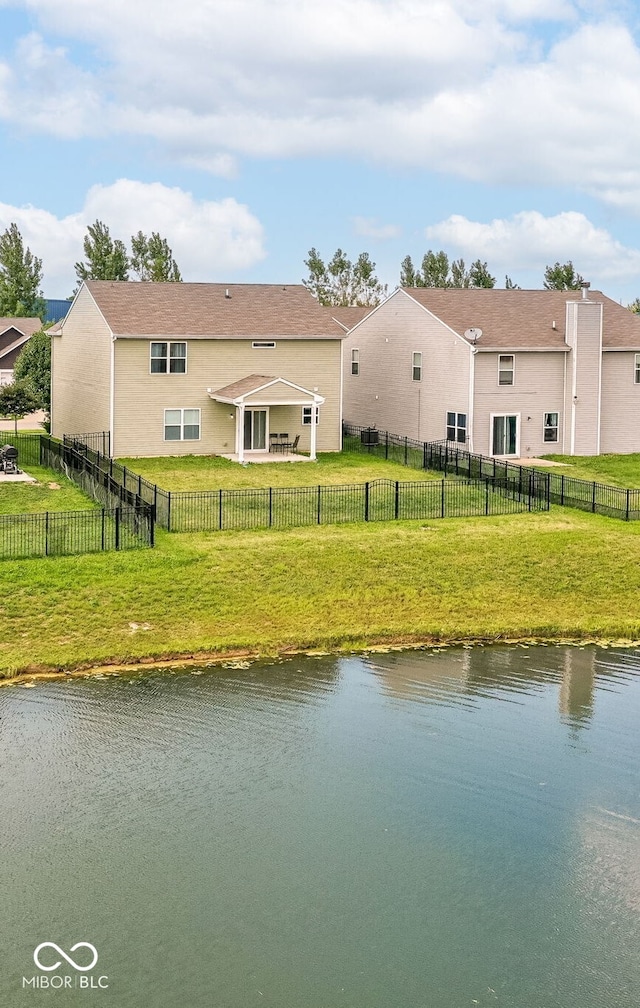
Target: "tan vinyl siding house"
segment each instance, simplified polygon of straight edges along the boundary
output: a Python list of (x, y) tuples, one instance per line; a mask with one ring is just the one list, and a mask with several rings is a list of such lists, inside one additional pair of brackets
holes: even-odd
[[(598, 292), (589, 292), (587, 286), (580, 292), (473, 289), (400, 288), (349, 332), (344, 344), (344, 419), (421, 440), (464, 442), (469, 450), (486, 455), (531, 457), (553, 453), (590, 455), (602, 452), (640, 452), (640, 318)], [(420, 354), (421, 381), (416, 383), (411, 367), (412, 354)]]
[[(341, 449), (341, 345), (345, 330), (300, 286), (264, 285), (176, 284), (88, 281), (79, 293), (54, 342), (52, 428), (55, 436), (109, 429), (114, 456), (147, 456), (193, 454), (232, 454), (268, 451), (271, 433), (286, 434), (290, 442), (299, 437), (298, 451), (336, 451)], [(228, 398), (227, 388), (250, 378), (250, 394)]]

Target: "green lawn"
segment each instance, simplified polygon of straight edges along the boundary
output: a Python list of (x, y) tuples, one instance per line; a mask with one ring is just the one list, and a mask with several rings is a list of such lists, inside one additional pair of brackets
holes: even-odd
[(411, 468), (371, 455), (347, 451), (339, 453), (321, 453), (315, 462), (288, 463), (284, 462), (242, 465), (217, 456), (192, 456), (157, 458), (120, 458), (119, 462), (165, 490), (176, 491), (198, 491), (223, 489), (264, 488), (271, 486), (310, 486), (354, 483), (359, 484), (377, 479), (406, 480), (423, 480), (442, 479), (442, 474)]
[(38, 483), (5, 482), (0, 475), (0, 514), (12, 514), (35, 513), (49, 511), (86, 510), (97, 506), (93, 501), (64, 476), (42, 467), (34, 465), (30, 465), (25, 468), (25, 472), (36, 479)]
[(268, 655), (287, 648), (360, 646), (375, 642), (523, 638), (602, 637), (636, 639), (640, 638), (640, 523), (628, 523), (554, 507), (551, 512), (488, 518), (376, 523), (271, 531), (159, 535), (157, 550), (5, 562), (0, 567), (0, 665), (5, 672), (32, 666), (67, 667), (89, 662), (224, 652), (242, 648)]
[(549, 467), (550, 471), (559, 476), (563, 475), (591, 482), (595, 481), (599, 483), (625, 488), (640, 488), (640, 454), (632, 454), (622, 455), (611, 454), (591, 457), (552, 455), (543, 456), (544, 458), (563, 463), (562, 467)]

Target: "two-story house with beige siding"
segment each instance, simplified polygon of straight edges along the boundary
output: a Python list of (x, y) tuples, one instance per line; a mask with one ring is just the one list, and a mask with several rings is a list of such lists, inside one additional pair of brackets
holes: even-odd
[(450, 440), (479, 454), (528, 458), (551, 453), (586, 455), (640, 452), (640, 317), (586, 285), (578, 292), (471, 289), (404, 288), (398, 290), (351, 329), (344, 343), (344, 413), (346, 421), (389, 431), (421, 441)]
[(56, 436), (109, 430), (113, 456), (155, 456), (187, 454), (222, 454), (244, 461), (291, 443), (314, 458), (317, 451), (338, 451), (341, 447), (341, 344), (346, 332), (302, 285), (240, 285), (87, 281), (82, 285), (66, 318), (55, 328), (52, 343), (52, 433)]

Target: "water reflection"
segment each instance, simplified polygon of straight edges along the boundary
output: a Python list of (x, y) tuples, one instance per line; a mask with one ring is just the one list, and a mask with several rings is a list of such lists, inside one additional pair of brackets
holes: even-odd
[[(505, 1008), (637, 1008), (640, 804), (638, 782), (639, 654), (614, 649), (506, 647), (375, 654), (367, 658), (299, 657), (267, 664), (230, 663), (225, 667), (45, 683), (0, 691), (0, 843), (3, 852), (1, 1008), (21, 1004), (20, 980), (38, 942), (91, 940), (113, 984), (107, 997), (112, 1008), (177, 1008), (246, 1008), (250, 1006), (448, 1008), (499, 1003)], [(86, 1005), (85, 994), (72, 992), (65, 1005)]]
[(558, 710), (561, 720), (573, 728), (586, 727), (593, 716), (596, 689), (605, 687), (607, 683), (626, 676), (628, 665), (624, 655), (616, 662), (616, 653), (590, 646), (581, 648), (570, 646), (531, 647), (513, 646), (424, 651), (420, 650), (369, 655), (365, 663), (376, 676), (384, 693), (392, 698), (430, 703), (454, 704), (472, 707), (487, 698), (523, 703), (523, 697), (556, 686), (558, 690)]

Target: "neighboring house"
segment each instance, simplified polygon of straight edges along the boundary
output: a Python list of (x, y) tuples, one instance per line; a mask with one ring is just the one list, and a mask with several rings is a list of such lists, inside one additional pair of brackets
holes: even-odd
[(350, 331), (344, 343), (344, 416), (348, 422), (373, 426), (421, 441), (449, 440), (481, 455), (533, 457), (550, 453), (585, 455), (640, 452), (640, 317), (598, 292), (589, 292), (586, 284), (581, 292), (474, 289), (400, 288)]
[(38, 318), (0, 318), (0, 385), (11, 384), (14, 379), (13, 369), (16, 360), (31, 336), (42, 328), (42, 321)]
[(292, 442), (299, 436), (299, 449), (315, 456), (316, 452), (341, 450), (341, 343), (346, 333), (301, 285), (276, 285), (87, 281), (82, 285), (66, 318), (52, 330), (52, 433), (57, 436), (110, 430), (113, 456), (154, 456), (188, 454), (229, 454), (243, 461), (249, 453), (268, 453), (273, 434)]

